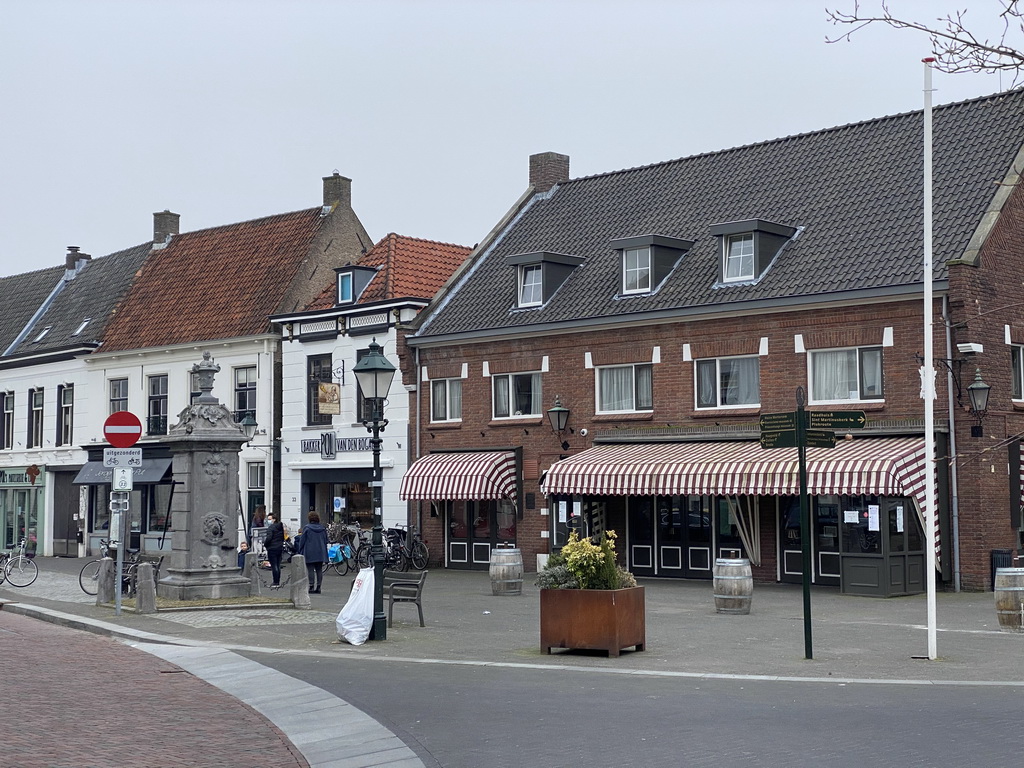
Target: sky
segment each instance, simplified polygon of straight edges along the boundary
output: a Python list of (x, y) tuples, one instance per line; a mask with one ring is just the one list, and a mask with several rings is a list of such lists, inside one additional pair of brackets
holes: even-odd
[[(154, 211), (179, 212), (183, 232), (321, 205), (323, 177), (336, 171), (352, 179), (352, 206), (375, 242), (392, 233), (471, 246), (482, 240), (527, 188), (529, 155), (549, 151), (570, 155), (571, 177), (603, 173), (919, 109), (923, 106), (923, 58), (931, 53), (925, 35), (878, 26), (862, 29), (849, 42), (825, 43), (838, 32), (826, 19), (825, 7), (852, 10), (852, 0), (34, 0), (1, 0), (0, 33), (0, 276), (60, 265), (70, 244), (96, 257), (151, 240)], [(963, 6), (979, 29), (993, 28), (997, 0), (889, 0), (892, 12), (927, 21)], [(936, 105), (986, 95), (1010, 86), (996, 75), (934, 73)], [(862, 10), (878, 9), (878, 2), (861, 0)]]

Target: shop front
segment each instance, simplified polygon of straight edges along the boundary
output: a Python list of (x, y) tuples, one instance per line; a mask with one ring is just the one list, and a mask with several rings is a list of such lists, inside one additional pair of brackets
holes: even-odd
[(26, 553), (34, 554), (39, 550), (43, 532), (41, 528), (45, 507), (45, 495), (44, 468), (36, 465), (25, 467), (13, 467), (0, 469), (0, 531), (2, 535), (2, 548), (8, 550), (18, 547), (22, 540), (26, 540)]
[[(777, 581), (801, 583), (803, 535), (800, 520), (798, 459), (787, 452), (762, 450), (759, 443), (736, 441), (709, 443), (633, 443), (603, 444), (554, 464), (547, 472), (541, 488), (552, 499), (579, 499), (584, 510), (596, 499), (616, 500), (625, 506), (627, 568), (639, 576), (712, 579), (716, 558), (748, 558), (761, 578), (770, 578), (773, 562)], [(921, 438), (878, 438), (839, 442), (834, 449), (807, 449), (807, 487), (811, 505), (812, 583), (841, 587), (844, 592), (877, 596), (920, 593), (924, 590), (924, 444)], [(599, 526), (615, 527), (616, 520), (600, 520)], [(775, 552), (761, 553), (773, 541)]]
[(431, 453), (412, 463), (403, 480), (399, 497), (404, 500), (431, 501), (431, 514), (442, 517), (445, 540), (445, 565), (454, 569), (486, 570), (489, 566), (492, 550), (500, 546), (515, 546), (517, 542), (517, 527), (520, 516), (520, 507), (517, 500), (521, 498), (520, 450)]

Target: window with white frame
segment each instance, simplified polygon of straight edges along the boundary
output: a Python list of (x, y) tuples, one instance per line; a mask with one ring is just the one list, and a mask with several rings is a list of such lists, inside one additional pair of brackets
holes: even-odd
[(1012, 385), (1012, 399), (1016, 400), (1020, 400), (1024, 399), (1024, 346), (1020, 345), (1011, 345), (1011, 359), (1012, 369), (1011, 373)]
[(855, 348), (811, 351), (809, 361), (811, 403), (856, 400), (884, 400), (883, 386), (882, 347), (861, 347)]
[(0, 397), (2, 401), (2, 421), (0, 421), (0, 449), (13, 449), (14, 420), (15, 394), (12, 392), (4, 392)]
[(431, 381), (431, 422), (461, 421), (462, 415), (462, 381), (458, 379), (440, 379)]
[(696, 360), (695, 374), (696, 408), (709, 408), (748, 407), (759, 405), (759, 358), (755, 356), (721, 358)]
[(623, 249), (623, 293), (627, 294), (636, 293), (646, 293), (651, 291), (651, 251), (649, 247)]
[(247, 416), (251, 416), (255, 421), (256, 417), (257, 375), (257, 366), (247, 366), (234, 369), (234, 401), (235, 409), (234, 418), (240, 422)]
[(109, 415), (119, 411), (124, 411), (128, 410), (128, 378), (113, 379), (108, 382), (109, 386)]
[(27, 438), (26, 448), (41, 447), (43, 443), (44, 393), (43, 388), (29, 389), (28, 395), (29, 403)]
[(147, 435), (167, 435), (168, 397), (168, 375), (160, 375), (148, 376), (148, 383)]
[(247, 486), (249, 490), (257, 490), (264, 489), (266, 485), (266, 465), (262, 462), (247, 462)]
[(338, 273), (337, 280), (337, 304), (345, 304), (352, 303), (354, 298), (353, 293), (353, 276), (351, 272)]
[(508, 418), (541, 415), (541, 374), (537, 372), (493, 376), (493, 418)]
[(519, 272), (520, 276), (519, 295), (519, 306), (536, 306), (543, 303), (542, 277), (542, 266), (538, 264), (520, 265)]
[(58, 387), (57, 438), (57, 445), (62, 446), (71, 445), (73, 441), (74, 388), (72, 384), (65, 384)]
[(647, 364), (601, 367), (596, 370), (597, 394), (597, 413), (604, 413), (651, 411), (653, 407), (653, 385), (652, 381), (653, 365)]
[(725, 282), (754, 279), (754, 237), (752, 233), (748, 234), (731, 235), (726, 238), (725, 247), (723, 276)]

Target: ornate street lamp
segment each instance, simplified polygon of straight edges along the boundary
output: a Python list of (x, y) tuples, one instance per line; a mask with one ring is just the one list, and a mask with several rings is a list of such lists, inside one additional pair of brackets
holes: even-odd
[(976, 416), (978, 423), (971, 428), (971, 437), (982, 437), (984, 433), (983, 430), (982, 421), (987, 411), (988, 400), (991, 387), (981, 378), (980, 368), (977, 368), (975, 379), (967, 388), (970, 404), (971, 412)]
[(372, 499), (374, 520), (371, 542), (371, 555), (373, 559), (375, 575), (373, 624), (369, 640), (386, 640), (386, 620), (383, 603), (384, 558), (382, 512), (382, 477), (380, 459), (382, 441), (379, 435), (388, 423), (383, 417), (383, 408), (396, 368), (382, 353), (382, 349), (373, 338), (368, 351), (354, 366), (353, 371), (369, 412), (363, 414), (362, 423), (372, 435), (371, 442), (373, 461)]
[(256, 433), (258, 427), (258, 423), (251, 413), (246, 413), (245, 417), (239, 422), (245, 435), (247, 442), (251, 442)]

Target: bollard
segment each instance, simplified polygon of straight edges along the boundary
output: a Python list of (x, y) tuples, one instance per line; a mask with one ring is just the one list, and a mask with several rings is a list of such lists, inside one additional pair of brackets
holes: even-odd
[(111, 558), (107, 557), (100, 560), (100, 567), (98, 578), (96, 605), (102, 605), (114, 602), (115, 595), (114, 590), (114, 575), (116, 568), (116, 562)]
[(136, 604), (135, 612), (141, 614), (157, 613), (156, 598), (156, 589), (153, 564), (149, 562), (142, 562), (137, 566), (136, 581), (136, 592), (135, 596)]
[(250, 551), (245, 554), (243, 566), (242, 574), (249, 582), (249, 597), (261, 595), (261, 584), (259, 578), (259, 556), (254, 552)]
[(308, 576), (304, 556), (294, 554), (288, 566), (291, 570), (290, 585), (290, 598), (296, 608), (311, 609), (311, 601), (308, 591), (309, 587)]

